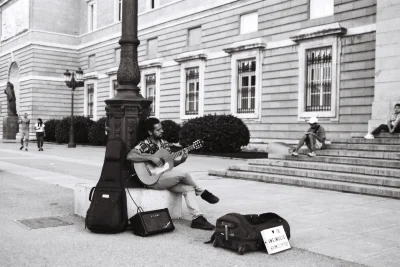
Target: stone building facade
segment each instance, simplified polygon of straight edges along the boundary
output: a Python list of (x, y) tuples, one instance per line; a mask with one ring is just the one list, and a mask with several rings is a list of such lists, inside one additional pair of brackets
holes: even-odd
[[(206, 114), (233, 114), (243, 119), (250, 129), (252, 145), (267, 143), (271, 141), (293, 142), (307, 127), (305, 120), (311, 116), (318, 116), (331, 138), (345, 138), (356, 132), (365, 132), (386, 118), (393, 104), (400, 99), (400, 90), (395, 90), (400, 78), (399, 71), (400, 2), (387, 0), (203, 0), (140, 0), (139, 5), (139, 64), (141, 68), (141, 93), (154, 101), (153, 114), (162, 120), (171, 119), (179, 122)], [(4, 87), (9, 79), (16, 87), (18, 114), (28, 113), (30, 118), (40, 117), (45, 120), (69, 116), (71, 106), (71, 93), (62, 79), (65, 69), (76, 70), (81, 67), (84, 72), (85, 86), (75, 91), (75, 114), (91, 116), (95, 120), (105, 115), (105, 99), (115, 96), (116, 74), (120, 58), (118, 41), (121, 34), (121, 0), (55, 0), (50, 2), (43, 0), (0, 0), (0, 18), (2, 22), (0, 50), (0, 87)], [(1, 111), (0, 120), (6, 115), (5, 95), (0, 94)], [(24, 15), (14, 15), (16, 9), (22, 10)]]

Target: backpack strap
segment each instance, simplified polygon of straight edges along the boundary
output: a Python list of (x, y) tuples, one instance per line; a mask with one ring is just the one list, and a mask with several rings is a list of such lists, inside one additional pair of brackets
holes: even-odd
[(92, 187), (89, 195), (89, 201), (91, 201), (92, 200), (92, 196), (93, 192), (96, 187)]
[(210, 240), (205, 242), (204, 243), (204, 244), (208, 244), (212, 243), (215, 239), (215, 233), (213, 233)]

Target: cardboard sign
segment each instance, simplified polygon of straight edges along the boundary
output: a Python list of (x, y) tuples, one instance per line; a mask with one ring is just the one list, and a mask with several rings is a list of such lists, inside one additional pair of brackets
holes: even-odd
[(262, 231), (261, 232), (262, 237), (267, 250), (268, 254), (272, 254), (285, 250), (290, 249), (291, 247), (288, 240), (285, 232), (283, 226), (280, 226), (272, 228), (266, 229)]

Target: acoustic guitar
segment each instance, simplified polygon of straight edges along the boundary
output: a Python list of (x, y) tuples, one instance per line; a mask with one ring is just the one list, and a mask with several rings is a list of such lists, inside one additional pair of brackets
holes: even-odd
[(134, 168), (138, 178), (143, 185), (152, 185), (156, 183), (159, 179), (162, 174), (167, 171), (172, 169), (174, 166), (174, 159), (182, 155), (186, 151), (188, 152), (192, 150), (200, 148), (203, 146), (204, 142), (200, 140), (196, 140), (192, 145), (174, 153), (172, 153), (167, 150), (162, 148), (155, 153), (154, 156), (159, 157), (163, 161), (163, 165), (159, 166), (155, 165), (150, 161), (133, 163)]

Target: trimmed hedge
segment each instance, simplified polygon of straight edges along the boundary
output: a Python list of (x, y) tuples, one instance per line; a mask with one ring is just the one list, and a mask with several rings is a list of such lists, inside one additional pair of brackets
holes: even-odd
[(107, 136), (105, 133), (105, 123), (107, 119), (106, 117), (103, 117), (98, 120), (94, 122), (93, 123), (90, 128), (88, 134), (88, 139), (91, 144), (96, 145), (102, 145), (102, 146), (106, 145), (107, 141)]
[(179, 141), (179, 135), (181, 128), (181, 126), (177, 123), (171, 120), (165, 120), (161, 122), (161, 124), (163, 129), (163, 133), (162, 138), (170, 143), (178, 143)]
[(180, 133), (180, 141), (183, 146), (191, 145), (195, 141), (200, 139), (204, 141), (204, 146), (199, 150), (203, 152), (228, 153), (240, 151), (242, 147), (248, 145), (250, 140), (250, 133), (247, 127), (242, 120), (231, 115), (210, 115), (212, 114), (201, 117), (191, 119), (183, 123)]
[[(93, 122), (89, 117), (81, 116), (74, 116), (74, 121), (75, 143), (88, 143), (88, 134), (89, 130), (93, 123)], [(55, 134), (56, 141), (59, 143), (68, 143), (69, 141), (70, 119), (70, 117), (64, 117), (57, 125), (56, 127)]]
[(46, 141), (55, 142), (56, 140), (55, 134), (57, 122), (58, 124), (61, 120), (56, 119), (52, 119), (50, 120), (49, 120), (44, 123), (45, 125), (45, 135), (44, 140)]

